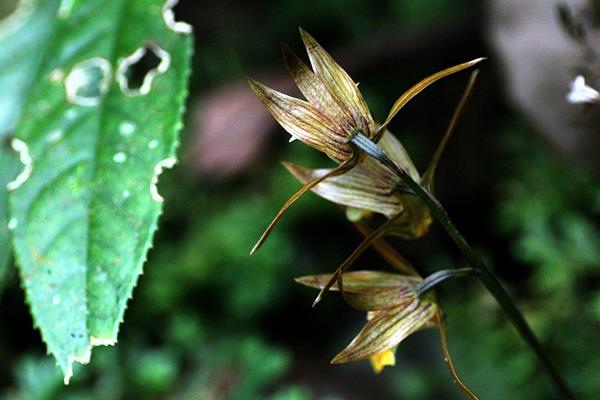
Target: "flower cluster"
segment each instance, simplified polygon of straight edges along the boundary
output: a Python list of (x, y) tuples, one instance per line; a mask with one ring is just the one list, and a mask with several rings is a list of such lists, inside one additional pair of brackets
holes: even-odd
[[(295, 98), (279, 92), (251, 79), (249, 85), (266, 108), (286, 131), (290, 134), (292, 139), (296, 139), (324, 153), (339, 165), (335, 168), (331, 169), (310, 180), (284, 204), (252, 250), (251, 254), (260, 248), (284, 213), (301, 195), (327, 179), (344, 174), (365, 162), (365, 158), (352, 143), (353, 138), (361, 134), (377, 143), (384, 136), (388, 125), (400, 110), (415, 96), (430, 85), (440, 79), (477, 64), (483, 59), (477, 59), (445, 69), (426, 78), (416, 84), (400, 96), (391, 108), (386, 120), (380, 126), (375, 123), (367, 105), (355, 82), (351, 78), (317, 42), (310, 34), (300, 28), (300, 33), (310, 60), (312, 70), (285, 44), (282, 49), (284, 59), (290, 74), (306, 100)], [(398, 142), (391, 145), (399, 151), (391, 155), (396, 157), (395, 162), (404, 170), (410, 171), (411, 175), (418, 175), (407, 154)], [(404, 189), (396, 181), (386, 181), (386, 189), (390, 194)], [(393, 212), (397, 215), (403, 212), (404, 204)], [(406, 236), (401, 228), (398, 235)]]
[[(385, 235), (392, 235), (407, 239), (415, 239), (425, 235), (432, 221), (429, 209), (403, 184), (399, 171), (427, 190), (433, 193), (433, 179), (438, 162), (473, 84), (476, 73), (472, 77), (447, 131), (425, 172), (421, 176), (400, 141), (386, 129), (389, 123), (408, 102), (427, 87), (438, 80), (474, 65), (483, 59), (477, 59), (445, 69), (418, 82), (398, 98), (382, 124), (375, 122), (357, 85), (311, 35), (301, 29), (300, 33), (310, 60), (312, 70), (287, 46), (283, 45), (283, 56), (290, 74), (306, 100), (291, 97), (250, 79), (250, 86), (266, 108), (294, 140), (298, 140), (324, 153), (338, 165), (334, 168), (312, 169), (288, 162), (283, 164), (304, 186), (285, 203), (251, 252), (259, 248), (290, 205), (309, 189), (328, 200), (344, 207), (349, 218), (355, 222), (372, 213), (380, 214), (388, 220), (378, 228), (368, 234), (361, 244), (334, 273), (297, 278), (298, 283), (321, 290), (317, 302), (326, 291), (339, 291), (349, 305), (367, 313), (367, 323), (350, 344), (333, 359), (332, 364), (369, 359), (378, 373), (386, 365), (394, 365), (394, 350), (401, 341), (414, 332), (427, 327), (438, 326), (441, 330), (442, 311), (429, 289), (438, 282), (438, 275), (434, 274), (423, 280), (412, 267), (404, 268), (404, 274), (369, 271), (345, 272), (358, 256), (370, 245), (381, 244)], [(375, 159), (359, 143), (366, 143), (386, 160)], [(386, 258), (393, 266), (398, 256)]]

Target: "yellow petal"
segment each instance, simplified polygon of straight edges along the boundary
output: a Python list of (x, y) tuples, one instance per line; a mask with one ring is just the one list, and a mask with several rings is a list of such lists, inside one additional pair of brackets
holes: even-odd
[(326, 86), (331, 94), (350, 111), (355, 123), (354, 127), (361, 130), (367, 136), (372, 137), (374, 127), (374, 123), (367, 105), (355, 82), (350, 77), (335, 61), (317, 42), (313, 37), (300, 27), (300, 32), (312, 65), (314, 72)]
[(417, 196), (405, 194), (400, 194), (401, 200), (403, 206), (403, 210), (402, 214), (398, 215), (393, 222), (388, 228), (386, 234), (396, 236), (408, 240), (416, 239), (425, 235), (429, 230), (430, 225), (433, 221), (430, 210)]
[(392, 107), (384, 123), (379, 127), (378, 132), (382, 132), (387, 126), (398, 112), (414, 97), (430, 85), (440, 79), (453, 74), (470, 67), (484, 60), (486, 58), (478, 58), (440, 71), (422, 80), (413, 86), (399, 97)]
[(253, 80), (249, 79), (250, 86), (265, 107), (288, 133), (310, 146), (323, 152), (338, 163), (350, 159), (353, 153), (352, 148), (348, 145), (340, 127), (330, 118), (305, 101), (283, 94)]
[(392, 348), (376, 354), (369, 358), (373, 369), (375, 373), (379, 374), (386, 366), (394, 366), (396, 362), (395, 356), (395, 352), (396, 348)]
[(372, 212), (372, 211), (359, 208), (350, 206), (347, 206), (345, 211), (346, 217), (350, 222), (356, 223), (362, 220), (371, 216)]

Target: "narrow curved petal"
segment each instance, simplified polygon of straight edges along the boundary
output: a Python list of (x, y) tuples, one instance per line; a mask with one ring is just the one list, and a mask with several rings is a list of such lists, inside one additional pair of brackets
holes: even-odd
[(255, 81), (250, 79), (249, 82), (250, 86), (262, 103), (284, 129), (294, 137), (314, 148), (325, 153), (335, 161), (342, 162), (350, 158), (353, 153), (351, 148), (340, 135), (341, 128), (330, 118), (305, 101), (283, 94)]
[(464, 91), (454, 111), (446, 131), (439, 144), (432, 158), (428, 167), (424, 173), (422, 179), (422, 185), (433, 194), (434, 188), (434, 183), (435, 171), (447, 144), (455, 128), (474, 87), (479, 72), (477, 69), (472, 72), (468, 82)]
[(430, 85), (440, 79), (448, 76), (470, 67), (484, 60), (486, 58), (478, 58), (440, 71), (422, 80), (403, 93), (396, 101), (392, 107), (384, 123), (379, 128), (379, 132), (383, 131), (399, 111), (413, 98)]
[(396, 346), (411, 334), (421, 329), (434, 326), (437, 309), (437, 305), (431, 301), (422, 299), (414, 302), (410, 307), (400, 306), (390, 309), (386, 312), (381, 312), (369, 321), (347, 347), (334, 358), (330, 363), (344, 363), (366, 359), (383, 352)]
[(313, 37), (300, 27), (300, 33), (310, 59), (311, 64), (314, 72), (328, 88), (330, 93), (337, 98), (340, 103), (345, 105), (350, 111), (356, 124), (355, 128), (363, 130), (363, 133), (370, 137), (374, 132), (374, 123), (367, 105), (355, 82), (350, 77), (335, 61), (317, 42)]
[[(329, 178), (315, 186), (312, 191), (324, 198), (338, 204), (368, 210), (386, 215), (389, 218), (403, 211), (402, 198), (393, 191), (398, 179), (387, 169), (371, 158), (365, 158), (359, 165), (342, 175)], [(285, 161), (284, 165), (300, 182), (305, 183), (328, 173), (329, 169), (311, 169)]]

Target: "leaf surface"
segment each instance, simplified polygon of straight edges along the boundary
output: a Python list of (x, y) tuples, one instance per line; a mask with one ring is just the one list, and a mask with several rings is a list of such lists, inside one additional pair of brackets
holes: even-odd
[(17, 175), (19, 171), (19, 159), (10, 146), (10, 138), (14, 132), (24, 99), (28, 89), (33, 81), (33, 76), (39, 67), (40, 59), (29, 55), (38, 53), (44, 44), (44, 38), (52, 32), (54, 16), (58, 5), (58, 1), (46, 1), (34, 10), (25, 8), (21, 8), (0, 21), (0, 89), (0, 146), (0, 289), (2, 288), (8, 272), (11, 248), (10, 243), (10, 229), (15, 223), (8, 217), (8, 192), (6, 187)]
[[(32, 314), (45, 342), (64, 373), (66, 383), (72, 374), (72, 362), (89, 362), (92, 346), (114, 344), (127, 302), (139, 276), (156, 228), (162, 200), (155, 186), (162, 168), (173, 166), (187, 86), (191, 48), (191, 36), (171, 29), (163, 15), (163, 2), (151, 0), (82, 1), (62, 1), (56, 14), (54, 31), (46, 39), (43, 52), (29, 56), (42, 58), (23, 110), (16, 136), (20, 146), (20, 157), (27, 153), (29, 160), (15, 180), (9, 198), (11, 218), (16, 221), (13, 240), (17, 262)], [(23, 175), (28, 163), (30, 176)]]

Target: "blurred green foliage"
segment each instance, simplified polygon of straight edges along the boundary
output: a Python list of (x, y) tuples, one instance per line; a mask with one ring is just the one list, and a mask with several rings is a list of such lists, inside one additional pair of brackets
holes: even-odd
[(600, 365), (600, 348), (594, 343), (600, 324), (600, 315), (598, 311), (600, 268), (600, 210), (597, 201), (600, 191), (600, 183), (597, 178), (558, 157), (542, 142), (518, 127), (505, 137), (503, 143), (509, 156), (502, 167), (506, 177), (499, 186), (498, 227), (511, 239), (513, 256), (530, 274), (523, 288), (528, 294), (528, 317), (556, 355), (567, 362), (560, 363), (578, 391), (584, 398), (593, 398), (600, 389), (600, 381), (591, 377), (597, 375)]
[[(289, 368), (292, 361), (290, 353), (282, 348), (265, 343), (257, 329), (256, 319), (274, 301), (282, 297), (292, 281), (284, 266), (292, 264), (294, 251), (286, 237), (285, 228), (274, 234), (270, 241), (269, 250), (250, 258), (247, 253), (266, 216), (272, 212), (281, 196), (273, 198), (247, 191), (247, 195), (233, 198), (216, 190), (210, 195), (196, 188), (186, 193), (179, 179), (171, 179), (164, 189), (165, 197), (173, 200), (166, 208), (163, 223), (167, 230), (173, 223), (185, 232), (160, 231), (158, 243), (145, 268), (144, 284), (137, 290), (128, 315), (127, 327), (115, 348), (97, 348), (90, 366), (77, 369), (72, 384), (65, 388), (60, 373), (51, 360), (41, 356), (23, 355), (14, 371), (15, 385), (3, 399), (51, 399), (58, 398), (81, 399), (154, 398), (193, 399), (257, 399), (297, 400), (309, 398), (309, 392), (297, 386), (272, 386)], [(267, 192), (292, 191), (297, 184), (283, 175), (283, 170), (272, 175)], [(181, 208), (179, 202), (187, 203), (187, 208)]]
[[(495, 266), (498, 272), (511, 271), (519, 277), (512, 285), (516, 289), (512, 294), (579, 398), (594, 398), (600, 389), (600, 383), (596, 377), (600, 367), (600, 351), (595, 338), (600, 327), (598, 300), (600, 294), (597, 283), (600, 276), (600, 212), (597, 201), (600, 191), (600, 183), (593, 175), (562, 158), (540, 139), (522, 122), (512, 119), (496, 132), (494, 161), (497, 174), (492, 181), (496, 205), (490, 210), (496, 240), (507, 241), (511, 252), (502, 259), (512, 264)], [(477, 282), (450, 282), (440, 289), (442, 302), (449, 322), (449, 345), (458, 369), (466, 382), (484, 399), (547, 399), (556, 397), (551, 384), (533, 354), (522, 342), (492, 299)], [(436, 379), (429, 370), (404, 365), (395, 388), (401, 398), (435, 398)], [(428, 258), (441, 260), (440, 254)]]

